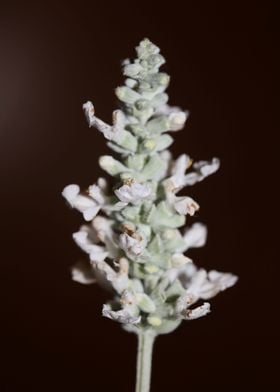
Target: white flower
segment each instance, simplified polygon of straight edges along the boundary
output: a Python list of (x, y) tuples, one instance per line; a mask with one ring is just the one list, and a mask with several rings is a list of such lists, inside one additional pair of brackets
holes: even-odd
[(176, 253), (171, 256), (171, 261), (172, 267), (176, 268), (181, 267), (186, 264), (188, 263), (192, 263), (192, 260), (188, 257), (184, 255), (181, 253)]
[(120, 247), (129, 255), (131, 254), (135, 256), (139, 256), (143, 251), (145, 249), (146, 243), (144, 236), (137, 232), (131, 233), (131, 235), (126, 232), (120, 235)]
[[(193, 282), (188, 289), (188, 291), (197, 291), (201, 299), (209, 299), (215, 296), (220, 292), (232, 286), (236, 283), (238, 278), (234, 275), (230, 273), (225, 273), (219, 272), (215, 270), (212, 270), (207, 273), (203, 274), (204, 280), (198, 278), (198, 283), (194, 281), (195, 277), (193, 278)], [(197, 274), (198, 275), (200, 271), (198, 271)]]
[(129, 307), (115, 311), (113, 311), (110, 305), (104, 303), (102, 311), (103, 316), (119, 322), (125, 324), (139, 324), (141, 320), (141, 316), (136, 316), (132, 314), (131, 313)]
[(181, 215), (185, 215), (190, 214), (192, 217), (199, 208), (199, 206), (191, 197), (185, 196), (179, 196), (179, 197), (175, 195), (176, 191), (176, 189), (173, 182), (170, 179), (165, 181), (163, 183), (166, 195), (166, 198), (169, 204), (173, 207), (175, 211)]
[(102, 216), (98, 216), (94, 218), (92, 222), (92, 226), (95, 232), (98, 239), (105, 244), (108, 255), (111, 259), (117, 258), (119, 256), (119, 252), (118, 239), (117, 234), (113, 231), (112, 226), (114, 222), (110, 219), (106, 218)]
[(175, 193), (181, 190), (183, 187), (193, 185), (197, 182), (201, 181), (208, 176), (214, 173), (218, 170), (220, 166), (220, 162), (218, 158), (213, 158), (212, 161), (200, 161), (193, 164), (194, 171), (187, 174), (184, 172), (192, 165), (192, 160), (185, 154), (181, 154), (173, 164), (172, 173), (171, 171), (172, 176), (168, 178), (164, 181), (164, 185), (166, 189)]
[(169, 130), (172, 131), (176, 131), (181, 130), (184, 126), (188, 116), (188, 112), (178, 111), (179, 112), (174, 112), (170, 114), (168, 118), (169, 124)]
[(136, 203), (146, 198), (151, 195), (151, 190), (149, 186), (145, 184), (141, 184), (133, 181), (126, 180), (124, 185), (117, 189), (115, 191), (116, 196), (118, 197), (120, 201), (127, 203)]
[(91, 284), (96, 282), (96, 278), (94, 274), (94, 271), (92, 267), (89, 263), (82, 262), (78, 262), (71, 268), (72, 280), (82, 284)]
[(207, 237), (207, 227), (203, 224), (198, 222), (196, 223), (195, 223), (191, 226), (185, 229), (185, 230), (183, 234), (183, 238), (185, 242), (185, 246), (183, 250), (185, 251), (191, 248), (203, 247), (205, 245)]
[(202, 317), (206, 315), (210, 312), (210, 304), (206, 302), (204, 304), (193, 309), (184, 309), (186, 310), (182, 312), (182, 315), (185, 320), (193, 320)]
[(220, 160), (217, 158), (213, 158), (212, 161), (200, 161), (196, 163), (193, 164), (194, 171), (188, 174), (184, 177), (184, 186), (194, 185), (196, 183), (201, 181), (208, 176), (214, 173), (219, 169), (220, 165)]
[(80, 194), (80, 188), (77, 184), (73, 184), (66, 186), (63, 191), (62, 194), (71, 206), (73, 208), (75, 208), (83, 214), (85, 221), (89, 221), (95, 217), (99, 211), (101, 207), (100, 206), (95, 200), (90, 197)]
[(169, 130), (172, 131), (177, 131), (182, 129), (189, 115), (189, 111), (182, 111), (179, 107), (175, 106), (171, 106), (167, 104), (162, 104), (157, 110), (157, 114), (160, 114), (168, 116), (169, 126)]
[(147, 313), (151, 313), (155, 312), (156, 308), (156, 305), (148, 295), (144, 293), (137, 293), (135, 294), (136, 300), (136, 302), (138, 306), (142, 311)]
[(174, 207), (177, 212), (181, 215), (185, 215), (189, 214), (189, 215), (193, 216), (198, 209), (199, 209), (199, 205), (190, 197), (176, 197), (174, 200)]
[(209, 299), (215, 296), (220, 292), (232, 286), (237, 282), (238, 278), (234, 275), (230, 273), (224, 273), (213, 270), (208, 272), (204, 269), (198, 269), (192, 264), (186, 264), (181, 270), (178, 274), (178, 278), (186, 289), (187, 293), (192, 295), (198, 299)]
[(165, 188), (175, 193), (180, 190), (184, 186), (184, 182), (185, 172), (191, 165), (192, 164), (192, 160), (190, 158), (187, 154), (182, 154), (174, 161), (170, 161), (171, 171), (171, 177), (167, 178), (164, 182)]
[(198, 298), (194, 295), (192, 293), (186, 292), (186, 293), (179, 297), (176, 302), (175, 309), (175, 313), (177, 317), (181, 317), (186, 320), (191, 320), (196, 319), (202, 317), (206, 315), (210, 312), (210, 304), (206, 302), (202, 304), (202, 305), (195, 308), (190, 309), (189, 307), (194, 304), (197, 300)]
[(103, 246), (97, 245), (93, 243), (89, 236), (90, 229), (86, 226), (82, 226), (82, 227), (79, 232), (74, 233), (73, 236), (74, 241), (76, 242), (79, 247), (87, 253), (89, 254), (91, 262), (92, 261), (99, 262), (104, 260), (108, 255), (108, 253), (105, 247)]
[(88, 191), (89, 196), (93, 199), (100, 205), (101, 205), (105, 204), (106, 200), (106, 196), (105, 196), (103, 191), (98, 185), (94, 184), (94, 185), (89, 186)]
[(82, 105), (90, 127), (94, 126), (96, 128), (102, 133), (103, 133), (104, 137), (109, 140), (113, 140), (117, 138), (122, 131), (124, 127), (124, 117), (121, 111), (119, 110), (115, 111), (113, 114), (114, 127), (107, 124), (103, 121), (95, 116), (95, 111), (92, 102), (88, 101)]
[(103, 280), (105, 279), (113, 288), (117, 293), (121, 294), (128, 287), (129, 283), (129, 281), (128, 274), (120, 270), (118, 272), (113, 269), (108, 263), (104, 261), (99, 261), (101, 262), (93, 262), (92, 264), (94, 268), (99, 275), (102, 279)]
[(66, 199), (72, 208), (76, 208), (78, 211), (82, 212), (85, 220), (90, 221), (96, 216), (101, 209), (105, 211), (105, 212), (118, 211), (124, 208), (128, 204), (122, 202), (112, 203), (110, 196), (107, 196), (107, 188), (108, 188), (106, 180), (103, 178), (98, 178), (97, 183), (89, 186), (87, 190), (87, 194), (81, 194), (79, 185), (72, 184), (65, 187), (62, 194)]

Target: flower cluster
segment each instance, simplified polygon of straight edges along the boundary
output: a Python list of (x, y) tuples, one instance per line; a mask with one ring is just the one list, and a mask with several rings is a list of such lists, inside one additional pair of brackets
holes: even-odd
[[(73, 234), (73, 238), (79, 247), (89, 255), (89, 263), (79, 263), (72, 268), (72, 276), (74, 280), (84, 284), (90, 284), (96, 282), (113, 291), (113, 300), (103, 306), (103, 315), (124, 324), (126, 329), (151, 328), (158, 334), (171, 332), (184, 320), (191, 320), (206, 315), (210, 310), (210, 304), (206, 301), (227, 288), (235, 284), (237, 277), (229, 273), (223, 273), (213, 270), (207, 273), (204, 269), (196, 267), (192, 260), (184, 254), (189, 248), (200, 247), (206, 243), (207, 228), (202, 223), (195, 223), (183, 230), (188, 215), (193, 216), (199, 208), (198, 203), (189, 196), (177, 195), (182, 189), (201, 181), (218, 170), (220, 164), (218, 159), (193, 163), (189, 156), (184, 153), (175, 160), (168, 148), (173, 143), (173, 137), (169, 134), (183, 129), (189, 112), (167, 105), (168, 97), (165, 91), (169, 83), (169, 75), (158, 70), (165, 61), (158, 47), (145, 38), (136, 49), (137, 57), (134, 61), (123, 61), (124, 86), (116, 88), (116, 94), (120, 102), (120, 109), (113, 111), (112, 126), (96, 117), (93, 103), (87, 102), (83, 106), (89, 125), (103, 134), (109, 147), (116, 153), (118, 159), (109, 155), (101, 156), (99, 162), (102, 169), (114, 179), (114, 188), (110, 187), (105, 178), (100, 178), (85, 191), (81, 191), (78, 185), (68, 185), (63, 191), (63, 195), (71, 206), (81, 212), (88, 224), (81, 227), (79, 231)], [(202, 302), (194, 306), (198, 301)]]

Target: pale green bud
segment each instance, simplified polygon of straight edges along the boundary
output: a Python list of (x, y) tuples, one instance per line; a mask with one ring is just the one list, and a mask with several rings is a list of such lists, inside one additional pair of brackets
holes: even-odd
[(155, 54), (159, 53), (160, 49), (155, 45), (147, 38), (144, 38), (140, 43), (138, 47), (136, 47), (136, 51), (139, 59), (144, 59), (151, 55), (151, 54)]
[(108, 155), (104, 155), (99, 158), (99, 163), (100, 167), (104, 170), (109, 174), (113, 176), (117, 175), (123, 172), (128, 170), (129, 169), (120, 162), (112, 157)]
[(135, 64), (131, 64), (125, 65), (125, 66), (123, 70), (124, 75), (125, 75), (132, 78), (137, 77), (139, 74), (143, 69), (141, 65), (139, 64), (137, 64), (133, 63)]
[(150, 180), (148, 179), (154, 180), (159, 179), (163, 177), (166, 170), (166, 163), (160, 158), (158, 154), (155, 154), (150, 157), (147, 163), (144, 167), (142, 171), (141, 175), (144, 180)]
[(165, 63), (165, 60), (163, 56), (159, 54), (153, 54), (148, 57), (147, 57), (145, 61), (145, 65), (147, 64), (150, 69), (154, 69), (156, 71), (161, 65)]
[(146, 263), (144, 267), (145, 271), (149, 273), (149, 274), (153, 274), (158, 272), (159, 270), (159, 268), (155, 265), (150, 263)]
[(154, 118), (147, 123), (147, 127), (148, 131), (152, 134), (160, 134), (160, 133), (168, 131), (168, 124), (169, 126), (168, 120), (166, 116), (159, 116)]
[(161, 151), (166, 149), (173, 143), (173, 139), (170, 135), (166, 134), (163, 135), (158, 137), (156, 141), (156, 146), (155, 150), (157, 151)]
[(136, 301), (138, 306), (143, 312), (150, 313), (154, 312), (156, 309), (156, 307), (154, 303), (148, 295), (144, 293), (136, 293)]
[(138, 142), (136, 137), (133, 136), (129, 131), (123, 130), (122, 131), (119, 138), (115, 140), (116, 143), (122, 147), (130, 151), (134, 152), (136, 151)]
[(165, 93), (160, 93), (156, 95), (155, 95), (151, 101), (152, 106), (156, 108), (161, 106), (167, 103), (168, 101), (168, 95)]
[(177, 228), (183, 226), (185, 223), (185, 216), (174, 213), (172, 209), (169, 207), (165, 201), (161, 201), (156, 208), (154, 208), (150, 215), (149, 220), (149, 221), (153, 227), (158, 228), (166, 227), (171, 228)]
[(130, 155), (127, 159), (126, 161), (127, 167), (133, 170), (142, 170), (143, 167), (145, 162), (145, 155), (136, 154), (134, 155)]
[(136, 109), (140, 111), (147, 110), (151, 106), (149, 101), (145, 99), (140, 99), (136, 101), (135, 104)]
[(126, 103), (128, 104), (132, 104), (140, 98), (142, 97), (137, 93), (137, 92), (126, 86), (121, 86), (123, 87), (117, 87), (115, 91), (117, 96), (121, 101)]
[(162, 321), (159, 317), (155, 316), (149, 316), (147, 317), (147, 321), (151, 326), (155, 327), (159, 327), (162, 323)]

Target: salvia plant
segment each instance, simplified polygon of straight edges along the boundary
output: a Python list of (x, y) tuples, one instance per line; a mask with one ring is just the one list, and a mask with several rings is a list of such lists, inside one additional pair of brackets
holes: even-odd
[(89, 124), (103, 134), (109, 147), (117, 158), (109, 155), (99, 157), (99, 165), (114, 181), (109, 181), (102, 177), (84, 191), (76, 184), (67, 185), (62, 192), (70, 206), (81, 212), (88, 223), (82, 226), (79, 231), (73, 234), (73, 238), (79, 247), (89, 255), (89, 262), (76, 264), (72, 269), (72, 276), (75, 281), (84, 284), (98, 283), (112, 292), (112, 299), (102, 307), (102, 315), (121, 324), (124, 329), (138, 334), (138, 342), (136, 392), (148, 392), (150, 388), (151, 365), (153, 342), (158, 335), (172, 332), (185, 320), (194, 320), (210, 313), (210, 304), (206, 301), (237, 282), (236, 275), (196, 267), (192, 261), (185, 253), (188, 249), (200, 247), (205, 244), (207, 233), (205, 225), (197, 222), (183, 229), (188, 216), (193, 216), (200, 207), (190, 196), (176, 196), (183, 188), (191, 186), (217, 171), (220, 164), (219, 160), (193, 162), (188, 155), (183, 154), (175, 159), (168, 149), (173, 142), (172, 134), (182, 129), (188, 116), (188, 112), (167, 104), (168, 96), (165, 92), (170, 80), (168, 75), (158, 70), (165, 61), (158, 47), (145, 38), (136, 49), (137, 57), (134, 61), (124, 60), (123, 65), (124, 85), (115, 89), (121, 107), (113, 112), (111, 126), (95, 116), (94, 105), (89, 101), (82, 105)]

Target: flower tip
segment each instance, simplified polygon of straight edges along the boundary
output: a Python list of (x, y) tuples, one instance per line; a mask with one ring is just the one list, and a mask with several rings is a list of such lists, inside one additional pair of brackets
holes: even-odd
[(70, 184), (64, 188), (62, 192), (62, 196), (71, 204), (71, 203), (76, 197), (79, 193), (80, 192), (80, 188), (78, 185), (74, 184)]

